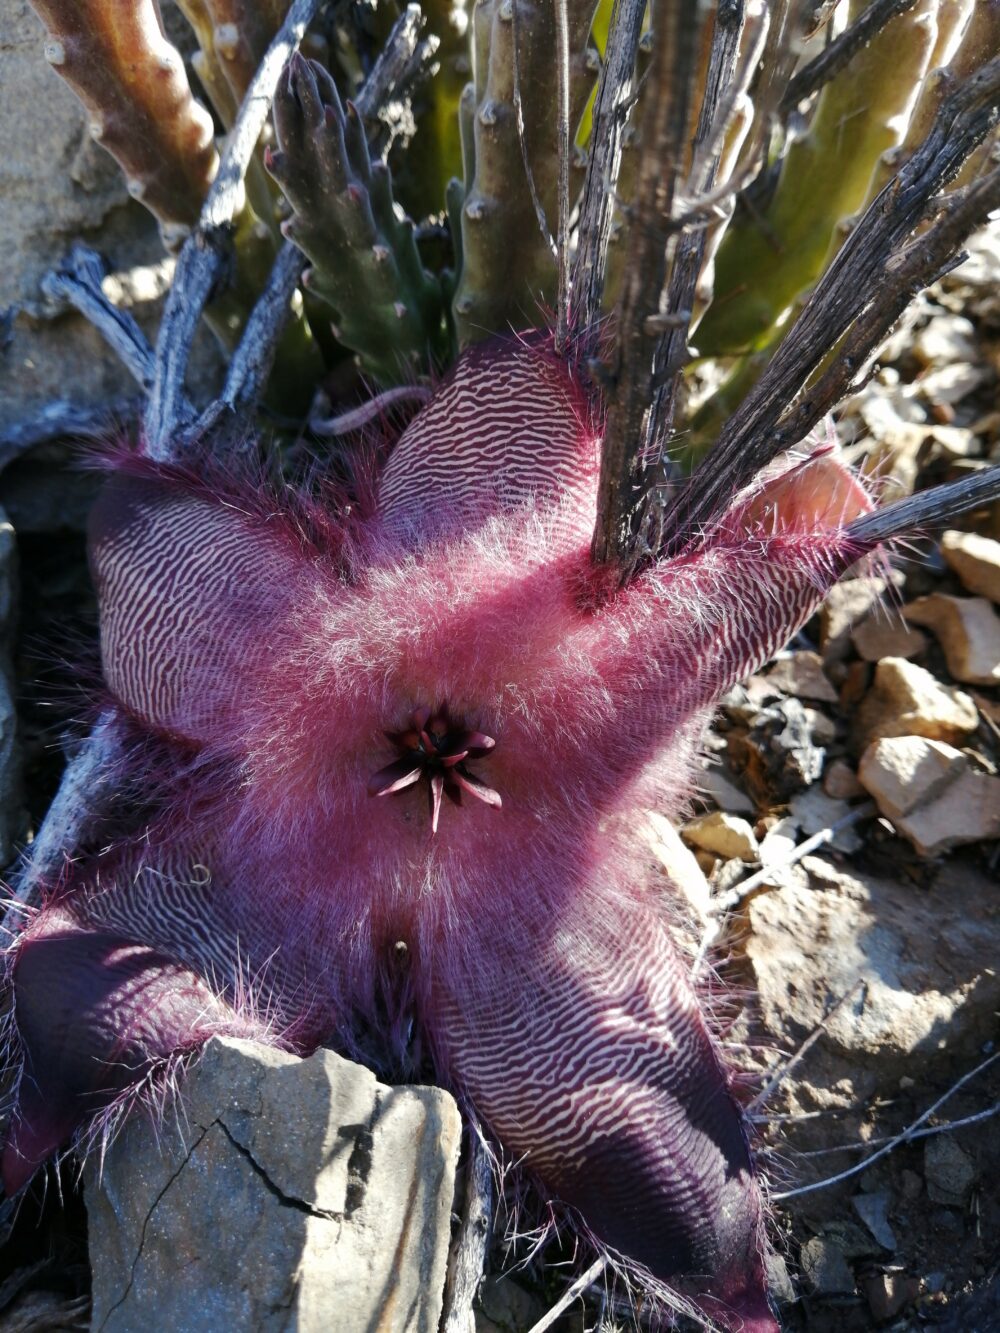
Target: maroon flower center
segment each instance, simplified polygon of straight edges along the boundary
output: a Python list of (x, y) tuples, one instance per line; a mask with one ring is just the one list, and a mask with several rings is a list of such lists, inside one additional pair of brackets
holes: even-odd
[(466, 727), (462, 721), (451, 718), (446, 705), (433, 714), (429, 708), (418, 708), (412, 715), (409, 728), (402, 731), (383, 733), (397, 751), (399, 758), (371, 776), (368, 785), (369, 795), (384, 796), (399, 792), (421, 781), (428, 783), (432, 834), (437, 831), (443, 796), (460, 807), (464, 795), (472, 796), (495, 808), (501, 807), (500, 795), (468, 770), (466, 762), (488, 755), (496, 744), (492, 737)]

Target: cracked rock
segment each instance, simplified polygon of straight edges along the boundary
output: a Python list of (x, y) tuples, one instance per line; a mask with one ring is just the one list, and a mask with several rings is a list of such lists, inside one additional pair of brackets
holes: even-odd
[(157, 1126), (136, 1115), (107, 1153), (102, 1172), (93, 1167), (85, 1179), (93, 1287), (93, 1330), (122, 1333), (145, 1326), (154, 1311), (157, 1326), (178, 1333), (214, 1333), (218, 1330), (330, 1330), (347, 1333), (437, 1328), (441, 1314), (461, 1121), (453, 1099), (438, 1088), (381, 1086), (371, 1072), (324, 1049), (306, 1060), (249, 1042), (227, 1038), (212, 1040), (184, 1079), (180, 1112)]

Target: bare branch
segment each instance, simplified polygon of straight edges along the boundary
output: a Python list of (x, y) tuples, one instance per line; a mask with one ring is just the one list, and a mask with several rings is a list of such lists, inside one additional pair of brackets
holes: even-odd
[(667, 242), (672, 230), (672, 212), (689, 118), (697, 30), (698, 0), (663, 0), (655, 14), (653, 65), (646, 91), (636, 202), (629, 232), (626, 274), (618, 314), (618, 342), (598, 490), (598, 511), (592, 547), (594, 564), (621, 568), (628, 561), (632, 518), (642, 494), (642, 473), (648, 461), (641, 454), (653, 384), (653, 356), (660, 334), (649, 329), (647, 320), (657, 314), (667, 266)]
[(482, 1282), (492, 1228), (492, 1168), (489, 1154), (477, 1126), (471, 1125), (468, 1132), (469, 1155), (466, 1170), (465, 1194), (460, 1229), (450, 1256), (445, 1312), (441, 1327), (444, 1333), (474, 1333), (476, 1321), (472, 1307)]
[(615, 0), (610, 22), (606, 53), (594, 104), (590, 147), (581, 201), (577, 249), (574, 261), (571, 286), (576, 326), (582, 330), (589, 330), (598, 318), (603, 297), (608, 248), (613, 216), (615, 191), (619, 175), (624, 131), (633, 102), (632, 87), (646, 0)]
[(155, 376), (153, 350), (141, 329), (131, 314), (115, 307), (102, 290), (102, 281), (106, 273), (106, 263), (96, 252), (77, 242), (60, 266), (46, 275), (41, 282), (42, 292), (51, 300), (68, 302), (96, 328), (145, 393), (151, 389)]
[(156, 375), (145, 418), (145, 444), (151, 457), (161, 459), (170, 457), (172, 436), (192, 418), (184, 399), (184, 381), (193, 337), (204, 308), (221, 273), (229, 248), (229, 231), (243, 195), (243, 181), (268, 114), (278, 79), (288, 58), (297, 47), (322, 0), (294, 0), (283, 25), (269, 47), (261, 65), (250, 84), (196, 228), (183, 247), (162, 318), (156, 352)]
[(130, 420), (138, 416), (141, 400), (137, 398), (120, 398), (88, 408), (65, 400), (50, 401), (34, 415), (0, 429), (0, 471), (28, 450), (42, 443), (59, 438), (80, 439), (95, 439), (106, 435), (109, 422)]
[(356, 99), (356, 106), (366, 123), (367, 139), (372, 156), (384, 158), (394, 138), (394, 121), (398, 119), (399, 108), (408, 93), (432, 73), (432, 61), (439, 45), (439, 39), (433, 35), (421, 40), (419, 35), (425, 24), (425, 19), (418, 4), (409, 4), (394, 25), (378, 58)]
[(839, 1183), (865, 1171), (874, 1163), (914, 1137), (916, 1132), (940, 1107), (973, 1078), (1000, 1060), (1000, 1052), (990, 1056), (960, 1078), (939, 1098), (903, 1131), (889, 1140), (886, 1144), (852, 1167), (829, 1178), (771, 1196), (773, 1201), (782, 1201), (807, 1194)]
[(987, 468), (949, 484), (938, 486), (867, 514), (851, 523), (847, 531), (864, 544), (876, 544), (905, 532), (936, 528), (951, 522), (956, 516), (968, 510), (1000, 499), (1000, 465)]
[(298, 247), (289, 241), (279, 251), (266, 284), (254, 307), (229, 366), (221, 395), (205, 410), (192, 428), (178, 437), (174, 451), (176, 455), (196, 440), (221, 432), (225, 434), (225, 443), (216, 436), (213, 446), (220, 452), (226, 443), (245, 444), (249, 437), (247, 425), (265, 388), (280, 340), (291, 313), (292, 300), (306, 259)]
[(529, 1333), (545, 1333), (572, 1303), (586, 1291), (601, 1275), (607, 1265), (607, 1258), (599, 1257), (591, 1265), (566, 1291), (556, 1304), (530, 1328)]
[(292, 242), (286, 242), (279, 251), (267, 282), (251, 314), (236, 352), (229, 365), (221, 399), (237, 415), (246, 417), (253, 411), (266, 385), (281, 336), (290, 315), (293, 296), (298, 285), (304, 263), (304, 255)]

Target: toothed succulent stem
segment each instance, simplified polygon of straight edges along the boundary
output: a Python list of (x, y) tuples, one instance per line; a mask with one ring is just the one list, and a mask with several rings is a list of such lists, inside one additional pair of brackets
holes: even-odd
[(333, 306), (337, 338), (359, 355), (363, 368), (383, 384), (410, 379), (416, 370), (446, 356), (448, 342), (440, 284), (422, 265), (410, 220), (396, 215), (388, 166), (370, 159), (361, 117), (351, 102), (343, 105), (331, 76), (320, 66), (296, 55), (282, 76), (273, 108), (278, 149), (266, 155), (266, 165), (284, 192), (294, 213), (281, 229), (308, 257), (313, 267), (306, 273), (306, 288)]
[[(775, 192), (761, 217), (745, 212), (735, 218), (719, 248), (715, 269), (715, 301), (697, 329), (696, 343), (701, 354), (716, 355), (750, 351), (765, 345), (782, 314), (821, 276), (840, 244), (836, 226), (864, 204), (874, 168), (882, 154), (900, 142), (934, 47), (936, 32), (936, 0), (921, 0), (914, 9), (894, 19), (822, 90), (806, 135), (792, 143), (785, 156)], [(865, 0), (852, 0), (850, 16), (853, 21), (865, 9)]]
[(195, 224), (218, 163), (210, 114), (193, 99), (180, 54), (165, 38), (153, 0), (129, 0), (109, 5), (106, 0), (32, 0), (50, 35), (44, 50), (47, 58), (84, 104), (91, 116), (91, 134), (122, 166), (130, 194), (141, 201), (160, 221), (166, 242), (173, 248), (181, 233)]
[[(555, 4), (550, 0), (476, 0), (473, 43), (475, 74), (474, 92), (463, 94), (463, 111), (474, 96), (474, 175), (466, 177), (466, 197), (462, 219), (463, 268), (454, 303), (455, 320), (462, 346), (503, 330), (546, 323), (555, 300), (558, 274), (551, 241), (558, 223), (558, 83), (552, 66), (556, 45)], [(567, 0), (570, 60), (570, 133), (572, 141), (596, 75), (586, 49), (596, 0)], [(518, 93), (523, 121), (523, 135), (518, 132)]]

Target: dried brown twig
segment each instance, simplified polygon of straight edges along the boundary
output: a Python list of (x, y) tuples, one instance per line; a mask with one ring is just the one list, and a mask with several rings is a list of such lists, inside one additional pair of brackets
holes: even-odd
[(604, 291), (608, 246), (611, 233), (616, 189), (621, 163), (623, 137), (630, 110), (634, 104), (633, 78), (647, 0), (615, 0), (610, 22), (606, 52), (594, 104), (588, 162), (581, 199), (577, 249), (572, 272), (571, 289), (577, 327), (586, 332), (594, 325), (599, 315)]
[(617, 360), (610, 375), (609, 406), (598, 491), (598, 511), (591, 553), (595, 565), (622, 568), (630, 559), (632, 518), (642, 495), (642, 473), (647, 461), (642, 455), (648, 409), (653, 393), (653, 359), (661, 332), (648, 322), (658, 313), (667, 268), (667, 241), (673, 230), (673, 209), (690, 111), (697, 29), (698, 0), (668, 0), (657, 7), (654, 23), (654, 54), (642, 123), (643, 138), (635, 203), (629, 230), (626, 275), (618, 312)]

